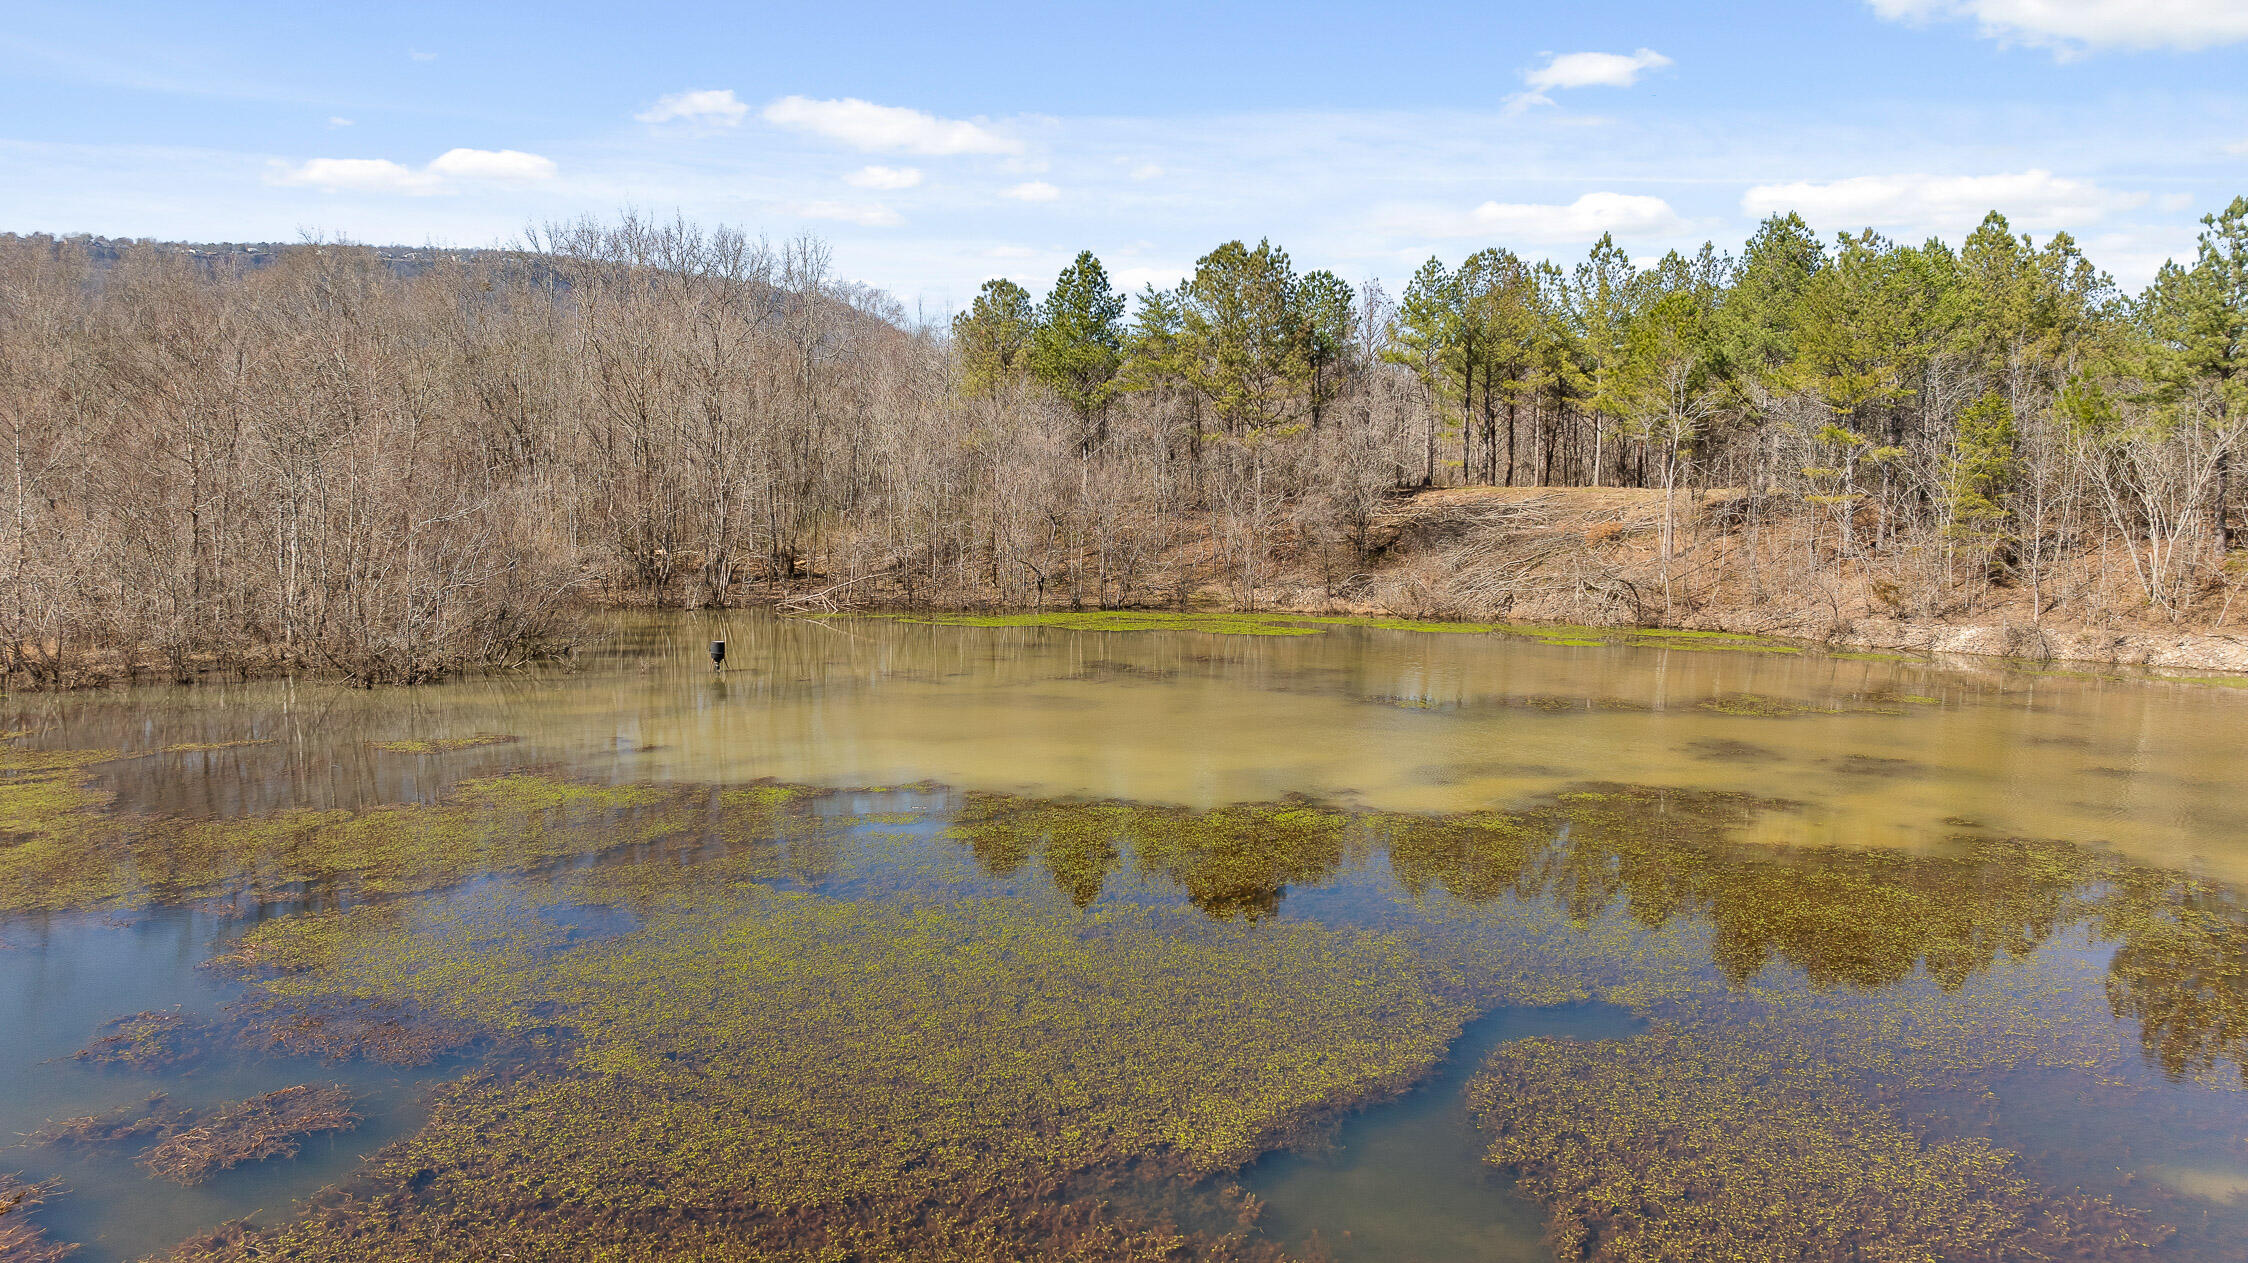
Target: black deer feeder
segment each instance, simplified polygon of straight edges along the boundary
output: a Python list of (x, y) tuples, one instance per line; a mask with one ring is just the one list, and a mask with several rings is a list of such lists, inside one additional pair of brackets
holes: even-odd
[(713, 640), (709, 646), (709, 653), (713, 666), (714, 671), (722, 670), (727, 650), (726, 640)]

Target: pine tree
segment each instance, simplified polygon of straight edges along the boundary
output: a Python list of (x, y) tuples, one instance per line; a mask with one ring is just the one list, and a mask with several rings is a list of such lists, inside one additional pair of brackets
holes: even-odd
[(1121, 293), (1113, 291), (1104, 268), (1091, 251), (1083, 251), (1059, 276), (1045, 303), (1039, 309), (1025, 360), (1030, 373), (1053, 390), (1082, 422), (1081, 446), (1089, 451), (1104, 441), (1106, 408), (1114, 392), (1122, 355), (1121, 321), (1126, 303)]
[(1010, 280), (997, 278), (985, 282), (969, 310), (954, 317), (952, 329), (963, 367), (965, 387), (970, 394), (990, 394), (1019, 368), (1037, 324), (1037, 314), (1029, 293)]

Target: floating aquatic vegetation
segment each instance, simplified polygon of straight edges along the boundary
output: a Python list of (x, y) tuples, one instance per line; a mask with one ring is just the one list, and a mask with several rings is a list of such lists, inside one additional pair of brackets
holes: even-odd
[(1767, 762), (1781, 760), (1784, 756), (1768, 747), (1744, 741), (1718, 738), (1692, 740), (1683, 748), (1695, 758), (1732, 762)]
[(169, 754), (210, 752), (249, 747), (261, 746), (275, 743), (276, 738), (246, 738), (201, 742), (185, 742), (168, 744), (159, 748), (159, 753)]
[(8, 1263), (59, 1263), (77, 1250), (76, 1244), (50, 1241), (41, 1228), (32, 1222), (30, 1216), (35, 1209), (61, 1192), (61, 1182), (52, 1179), (36, 1182), (25, 1181), (19, 1174), (0, 1173), (0, 1259)]
[(245, 1003), (236, 1008), (247, 1043), (262, 1053), (318, 1058), (330, 1061), (362, 1058), (402, 1067), (420, 1067), (469, 1049), (485, 1036), (476, 1027), (380, 1002), (344, 1000), (316, 1007)]
[(848, 617), (879, 618), (909, 624), (997, 628), (1036, 627), (1102, 632), (1188, 631), (1222, 635), (1301, 636), (1321, 634), (1317, 628), (1293, 626), (1261, 616), (1245, 614), (1116, 610), (994, 614), (855, 614)]
[(1818, 706), (1797, 700), (1746, 693), (1730, 693), (1706, 698), (1694, 704), (1699, 709), (1723, 715), (1758, 717), (1789, 717), (1806, 714), (1841, 714), (1839, 709)]
[[(1225, 1253), (1228, 1245), (1068, 1191), (1126, 1171), (1155, 1182), (1223, 1170), (1422, 1075), (1468, 1015), (1490, 1005), (1599, 999), (1681, 1022), (1731, 1060), (1675, 1090), (1674, 1112), (1710, 1109), (1755, 1058), (1825, 1078), (1782, 1082), (1781, 1110), (1710, 1163), (1796, 1163), (1831, 1177), (1836, 1156), (1860, 1144), (1891, 1166), (1842, 1187), (1883, 1215), (1954, 1214), (1929, 1242), (2127, 1242), (2157, 1231), (2088, 1199), (2054, 1201), (1993, 1145), (1927, 1142), (1890, 1111), (1893, 1096), (2033, 1065), (2129, 1083), (2138, 1056), (2108, 1017), (2095, 956), (2033, 951), (2070, 925), (2120, 934), (2162, 924), (2176, 889), (2148, 878), (2139, 912), (2102, 915), (2119, 870), (2060, 844), (1971, 839), (1934, 854), (1787, 853), (1738, 841), (1746, 826), (1789, 803), (1735, 794), (1594, 784), (1500, 811), (1445, 816), (1352, 812), (1299, 799), (1205, 810), (968, 794), (949, 835), (993, 873), (1038, 866), (1065, 897), (979, 897), (954, 886), (856, 902), (769, 888), (770, 854), (736, 848), (685, 867), (629, 851), (597, 866), (510, 885), (273, 919), (246, 933), (232, 960), (250, 973), (259, 1018), (326, 1030), (336, 1013), (380, 1014), (400, 1031), (442, 1022), (521, 1051), (442, 1092), (431, 1125), (377, 1162), (370, 1191), (187, 1257), (246, 1258), (245, 1250), (378, 1259), (486, 1257), (503, 1249), (577, 1257), (661, 1247), (688, 1257), (903, 1256), (942, 1240), (964, 1257), (1126, 1257), (1133, 1249)], [(1410, 906), (1355, 929), (1267, 916), (1290, 883), (1317, 881), (1383, 852)], [(1584, 1230), (1611, 1255), (1712, 1241), (1707, 1217), (1648, 1225), (1595, 1216)], [(1623, 1115), (1586, 1161), (1610, 1162), (1646, 1137)], [(1807, 1184), (1774, 1177), (1759, 1195), (1799, 1206)], [(1116, 874), (1135, 876), (1126, 899), (1101, 898)], [(2208, 1000), (2175, 1019), (2188, 1028), (2212, 1014)], [(797, 800), (774, 787), (776, 828)], [(2021, 1209), (2042, 1202), (2068, 1207), (2066, 1220)]]
[(1696, 1258), (2139, 1258), (2168, 1231), (2102, 1199), (2040, 1188), (2023, 1176), (2012, 1153), (1975, 1139), (1929, 1144), (1798, 1047), (1775, 1046), (1714, 1030), (1663, 1026), (1631, 1040), (1590, 1043), (1533, 1038), (1500, 1048), (1470, 1085), (1470, 1105), (1492, 1137), (1488, 1160), (1517, 1174), (1522, 1190), (1548, 1207), (1552, 1243), (1562, 1257), (1625, 1260)]
[(274, 920), (250, 933), (281, 972), (259, 985), (277, 1001), (377, 996), (504, 1032), (560, 1035), (546, 1069), (479, 1076), (442, 1095), (429, 1128), (384, 1158), (379, 1172), (399, 1192), (280, 1231), (275, 1249), (349, 1240), (391, 1242), (361, 1257), (417, 1257), (415, 1242), (455, 1241), (448, 1258), (498, 1246), (576, 1249), (638, 1231), (693, 1242), (703, 1220), (731, 1225), (737, 1248), (898, 1237), (931, 1206), (990, 1207), (992, 1224), (1034, 1220), (1068, 1174), (1131, 1164), (1149, 1174), (1226, 1169), (1359, 1100), (1400, 1089), (1434, 1064), (1469, 1012), (1443, 971), (1384, 936), (1287, 923), (1252, 927), (1126, 906), (1080, 916), (1023, 898), (884, 907), (708, 882), (674, 888), (633, 932), (556, 951), (515, 905), (429, 907), (403, 922), (375, 908)]
[(146, 1070), (172, 1067), (198, 1057), (206, 1050), (209, 1032), (199, 1020), (176, 1011), (147, 1011), (111, 1020), (103, 1025), (101, 1034), (74, 1055), (77, 1060), (98, 1064), (124, 1066)]
[(806, 617), (881, 619), (910, 624), (985, 627), (1043, 627), (1087, 631), (1191, 631), (1225, 635), (1280, 636), (1316, 635), (1331, 627), (1458, 635), (1493, 635), (1566, 647), (1633, 647), (1784, 654), (1801, 654), (1803, 648), (1764, 637), (1738, 633), (1673, 629), (1415, 619), (1378, 615), (1346, 615), (1269, 612), (1098, 610), (1090, 611), (1047, 611), (986, 614), (930, 612), (860, 612)]
[(214, 1110), (200, 1117), (194, 1125), (173, 1132), (141, 1155), (139, 1161), (159, 1176), (184, 1184), (198, 1184), (215, 1173), (251, 1162), (296, 1155), (305, 1136), (355, 1128), (363, 1119), (353, 1108), (355, 1096), (342, 1086), (305, 1084), (285, 1088)]
[(461, 737), (399, 739), (368, 742), (372, 748), (389, 753), (424, 755), (449, 753), (465, 750), (517, 743), (522, 738), (512, 735), (480, 733)]
[(167, 1093), (157, 1092), (138, 1102), (132, 1102), (103, 1113), (51, 1121), (30, 1135), (29, 1143), (39, 1145), (80, 1146), (100, 1146), (167, 1136), (186, 1127), (196, 1115), (193, 1110), (170, 1105)]
[(1369, 702), (1401, 709), (1451, 711), (1472, 708), (1502, 708), (1557, 713), (1588, 712), (1645, 712), (1654, 709), (1650, 705), (1628, 699), (1612, 697), (1581, 697), (1550, 695), (1509, 695), (1446, 701), (1427, 697), (1378, 694), (1363, 699)]
[(97, 901), (101, 883), (92, 876), (93, 865), (84, 858), (91, 850), (116, 851), (127, 826), (100, 813), (113, 796), (91, 785), (86, 768), (118, 758), (115, 751), (91, 750), (44, 751), (0, 744), (0, 911), (29, 907), (62, 907)]
[(2194, 882), (2151, 881), (2140, 875), (2121, 878), (2118, 895), (2099, 906), (2100, 930), (2121, 942), (2110, 962), (2106, 986), (2113, 1013), (2137, 1022), (2145, 1052), (2172, 1076), (2200, 1075), (2229, 1060), (2239, 1069), (2242, 1085), (2248, 1085), (2248, 906), (2238, 894)]
[(770, 784), (731, 788), (585, 785), (525, 773), (464, 782), (438, 803), (385, 805), (364, 811), (294, 810), (238, 821), (196, 823), (118, 818), (96, 810), (107, 798), (85, 784), (83, 768), (107, 756), (76, 752), (12, 776), (0, 764), (0, 804), (12, 809), (20, 840), (0, 847), (0, 912), (162, 900), (179, 901), (246, 894), (269, 897), (315, 888), (339, 897), (369, 897), (431, 889), (485, 873), (515, 871), (626, 846), (673, 847), (766, 843), (774, 836), (776, 815), (794, 813), (817, 792)]
[(1873, 778), (1909, 777), (1924, 774), (1927, 769), (1924, 765), (1908, 759), (1854, 753), (1828, 763), (1838, 775)]
[(1108, 877), (1129, 853), (1140, 872), (1181, 889), (1192, 903), (1213, 917), (1256, 919), (1275, 911), (1289, 884), (1320, 880), (1342, 861), (1350, 817), (1342, 811), (1299, 798), (1203, 811), (1115, 802), (1087, 802), (973, 793), (967, 795), (947, 836), (965, 842), (994, 874), (1008, 875), (1033, 855), (1040, 859), (1057, 887), (1082, 908), (1098, 898)]

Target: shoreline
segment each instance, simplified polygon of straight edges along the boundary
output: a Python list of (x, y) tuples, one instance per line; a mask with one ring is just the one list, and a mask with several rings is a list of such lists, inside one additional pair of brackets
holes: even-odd
[[(2248, 634), (2069, 628), (2022, 623), (1870, 618), (1849, 619), (1823, 636), (1772, 626), (1769, 618), (1750, 618), (1747, 611), (1700, 611), (1686, 619), (1624, 623), (1582, 623), (1545, 619), (1449, 619), (1411, 616), (1348, 602), (1278, 601), (1249, 612), (1227, 604), (1029, 609), (986, 605), (853, 607), (821, 612), (781, 609), (786, 598), (761, 598), (708, 607), (658, 607), (627, 601), (599, 601), (586, 606), (587, 616), (629, 612), (678, 616), (756, 610), (791, 618), (895, 616), (936, 621), (1019, 620), (1015, 625), (1065, 625), (1072, 620), (1122, 619), (1305, 620), (1402, 630), (1579, 633), (1618, 637), (1703, 635), (1811, 649), (1830, 654), (1897, 653), (1958, 660), (1952, 665), (2023, 670), (2062, 668), (2125, 668), (2150, 672), (2220, 672), (2221, 676), (2148, 675), (2148, 679), (2248, 689)], [(340, 674), (285, 666), (263, 667), (193, 663), (186, 678), (150, 664), (85, 671), (81, 678), (47, 684), (0, 683), (0, 696), (47, 695), (154, 684), (199, 685), (220, 677), (230, 684), (287, 678), (369, 688)], [(567, 661), (579, 647), (575, 644), (520, 665), (466, 669), (428, 682)]]

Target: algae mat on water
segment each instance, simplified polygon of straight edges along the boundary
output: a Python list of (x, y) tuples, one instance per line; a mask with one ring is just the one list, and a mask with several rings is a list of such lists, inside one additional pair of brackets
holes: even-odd
[[(1114, 1190), (1218, 1173), (1426, 1073), (1469, 1015), (1492, 1004), (1601, 999), (1694, 1027), (1624, 1044), (1504, 1049), (1476, 1101), (1486, 1121), (1515, 1139), (1500, 1157), (1553, 1212), (1556, 1233), (1597, 1257), (1821, 1257), (1869, 1247), (1821, 1207), (1829, 1196), (1916, 1256), (2131, 1256), (2164, 1228), (2095, 1198), (2041, 1185), (2001, 1145), (1930, 1141), (1858, 1085), (1925, 1091), (2029, 1065), (2119, 1083), (2137, 1070), (2084, 956), (1986, 953), (1954, 980), (1891, 978), (1877, 990), (1726, 978), (1707, 923), (1623, 895), (1614, 846), (1654, 833), (1628, 870), (1693, 902), (1703, 877), (1684, 857), (1761, 808), (1749, 800), (1585, 791), (1522, 816), (1420, 823), (1279, 804), (1217, 812), (992, 798), (966, 814), (956, 838), (1002, 869), (1042, 855), (1063, 898), (936, 887), (871, 903), (770, 887), (755, 855), (687, 866), (626, 862), (487, 897), (418, 898), (274, 920), (250, 932), (244, 950), (267, 1002), (307, 1011), (377, 1002), (431, 1013), (521, 1051), (443, 1093), (430, 1126), (379, 1159), (370, 1189), (320, 1205), (303, 1221), (207, 1243), (186, 1257), (543, 1258), (1119, 1258), (1233, 1256), (1272, 1248), (1235, 1235), (1182, 1235)], [(1479, 851), (1537, 898), (1392, 908), (1361, 926), (1235, 915), (1234, 892), (1279, 871), (1307, 875), (1412, 827), (1438, 831), (1410, 846), (1420, 867)], [(1103, 875), (1119, 864), (1186, 902), (1076, 901), (1080, 863)], [(1782, 867), (1761, 896), (1782, 926), (1808, 915), (1796, 895), (1862, 904), (1861, 886), (1790, 887)], [(626, 915), (628, 928), (588, 938), (575, 918), (591, 905)], [(1253, 857), (1254, 822), (1269, 815), (1286, 825), (1280, 855)], [(1761, 1218), (1736, 1216), (1707, 1190), (1725, 1182), (1754, 1194)], [(1592, 840), (1555, 850), (1549, 828), (1565, 820)], [(1994, 924), (2041, 919), (2015, 900)], [(1650, 1197), (1676, 1213), (1618, 1208)]]
[(246, 896), (275, 897), (308, 887), (351, 899), (430, 890), (486, 873), (516, 871), (630, 844), (693, 843), (710, 836), (751, 840), (771, 837), (775, 813), (791, 811), (816, 792), (793, 787), (600, 786), (522, 773), (465, 782), (439, 803), (385, 805), (364, 811), (294, 810), (237, 821), (205, 822), (120, 815), (105, 810), (110, 796), (91, 785), (90, 770), (120, 757), (115, 751), (36, 751), (0, 748), (0, 913)]
[[(1728, 1179), (1806, 1217), (1761, 1228), (1771, 1258), (1857, 1247), (1817, 1226), (1816, 1199), (1839, 1187), (1870, 1215), (1943, 1216), (1951, 1236), (1916, 1238), (1931, 1251), (2128, 1253), (2162, 1229), (2029, 1172), (2007, 1148), (1929, 1138), (1884, 1093), (1973, 1087), (2022, 1066), (2120, 1084), (2146, 1073), (2113, 1016), (2134, 1016), (2165, 1070), (2222, 1077), (2242, 1052), (2237, 989), (2227, 989), (2241, 918), (2227, 895), (2057, 844), (1969, 838), (1941, 855), (1786, 854), (1740, 844), (1733, 836), (1785, 803), (1733, 794), (1591, 785), (1501, 811), (1415, 817), (1289, 799), (1208, 810), (978, 794), (948, 800), (904, 879), (847, 877), (830, 894), (777, 887), (796, 863), (782, 835), (834, 839), (801, 788), (598, 788), (522, 775), (469, 784), (439, 803), (191, 825), (113, 820), (83, 777), (94, 755), (27, 758), (6, 783), (31, 800), (14, 894), (91, 904), (281, 891), (308, 884), (347, 895), (343, 909), (280, 916), (249, 931), (224, 962), (247, 973), (257, 1020), (338, 1055), (420, 1022), (491, 1050), (482, 1067), (440, 1092), (430, 1124), (291, 1224), (233, 1228), (182, 1249), (196, 1258), (1128, 1258), (1269, 1255), (1274, 1245), (1209, 1226), (1185, 1235), (1143, 1199), (1162, 1186), (1253, 1220), (1253, 1207), (1207, 1179), (1423, 1076), (1471, 1015), (1492, 1005), (1605, 999), (1692, 1034), (1608, 1047), (1606, 1071), (1523, 1045), (1483, 1115), (1521, 1142), (1501, 1158), (1595, 1257), (1633, 1258), (1741, 1244), (1710, 1235), (1698, 1189)], [(1358, 904), (1279, 916), (1291, 888), (1355, 887)], [(992, 874), (1044, 868), (1053, 889), (997, 896), (953, 844)], [(1679, 1082), (1651, 1105), (1608, 1099), (1675, 1060)], [(1774, 1084), (1774, 1112), (1747, 1125), (1727, 1111), (1745, 1084)], [(2109, 974), (2082, 948), (2048, 949), (2064, 931), (2120, 939)], [(1632, 1197), (1683, 1198), (1667, 1220), (1616, 1209)], [(1881, 1160), (1880, 1177), (1835, 1184), (1850, 1153)], [(1598, 1135), (1555, 1138), (1587, 1117)]]
[(1449, 635), (1495, 635), (1565, 647), (1629, 646), (1704, 651), (1800, 654), (1804, 649), (1765, 637), (1734, 633), (1670, 629), (1420, 619), (1378, 615), (1345, 615), (1260, 612), (1132, 610), (1083, 610), (998, 613), (931, 612), (858, 612), (799, 616), (815, 621), (827, 619), (875, 619), (907, 624), (994, 628), (1045, 628), (1097, 632), (1173, 631), (1242, 636), (1304, 636), (1324, 634), (1328, 628), (1357, 628)]
[(847, 1249), (910, 1257), (1141, 1257), (1167, 1230), (1078, 1206), (1086, 1231), (1057, 1233), (1049, 1220), (1063, 1184), (1107, 1170), (1188, 1176), (1235, 1166), (1341, 1105), (1399, 1089), (1432, 1066), (1471, 1011), (1450, 973), (1382, 933), (1216, 923), (1194, 912), (1115, 907), (1087, 915), (1024, 897), (875, 905), (774, 890), (739, 878), (573, 883), (573, 900), (619, 890), (641, 919), (631, 932), (580, 942), (520, 905), (381, 907), (273, 921), (248, 936), (272, 998), (309, 1006), (376, 999), (413, 1005), (547, 1050), (533, 1069), (479, 1076), (444, 1094), (429, 1127), (380, 1161), (381, 1194), (340, 1204), (259, 1239), (266, 1257), (488, 1258), (504, 1247), (539, 1257), (624, 1257), (656, 1247), (673, 1257), (844, 1257)]

